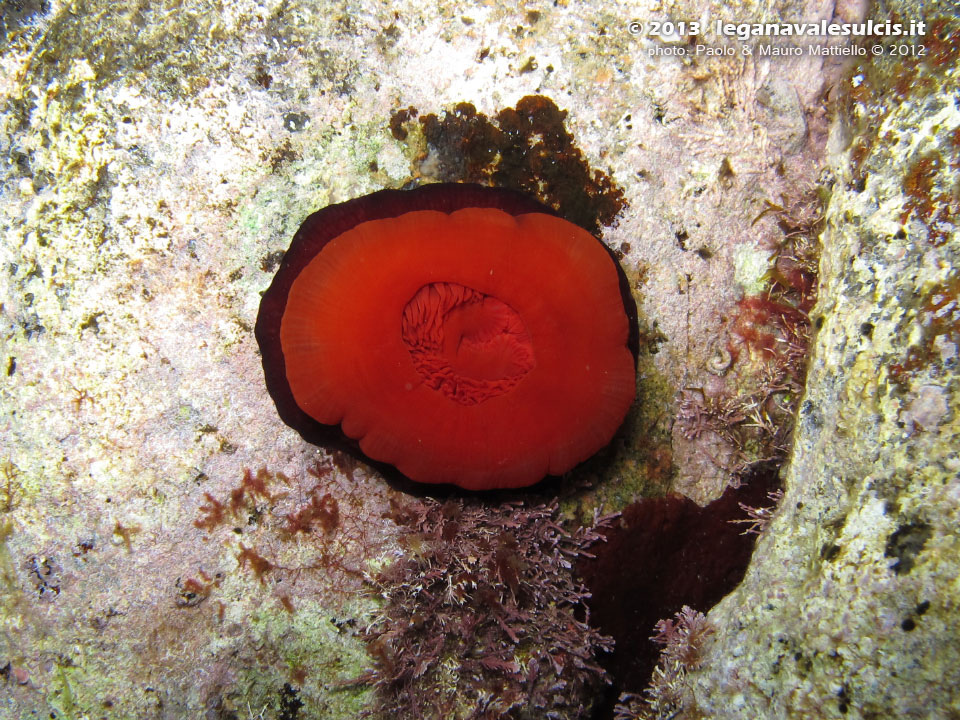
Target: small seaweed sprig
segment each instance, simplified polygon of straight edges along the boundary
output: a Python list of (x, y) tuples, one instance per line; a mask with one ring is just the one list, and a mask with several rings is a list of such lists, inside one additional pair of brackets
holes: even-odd
[(615, 720), (661, 720), (678, 717), (686, 705), (685, 692), (685, 679), (689, 671), (700, 666), (706, 640), (715, 630), (703, 613), (694, 610), (688, 606), (684, 606), (672, 619), (661, 619), (655, 626), (652, 640), (663, 647), (658, 664), (654, 671), (650, 684), (643, 695), (632, 693), (622, 693), (615, 708)]
[(610, 519), (599, 519), (593, 527), (569, 530), (560, 522), (557, 501), (531, 506), (516, 502), (493, 506), (469, 500), (417, 500), (395, 509), (393, 520), (406, 527), (405, 554), (369, 580), (375, 592), (387, 602), (380, 615), (367, 629), (368, 649), (376, 664), (370, 679), (378, 690), (380, 711), (402, 717), (439, 718), (583, 718), (589, 715), (591, 700), (608, 677), (595, 660), (596, 653), (612, 649), (612, 641), (588, 625), (585, 588), (572, 576), (573, 561), (601, 537), (596, 529)]
[(767, 498), (772, 504), (765, 507), (755, 507), (742, 503), (738, 503), (740, 509), (747, 514), (747, 518), (730, 520), (729, 522), (748, 525), (745, 530), (740, 534), (745, 535), (752, 534), (759, 535), (768, 527), (772, 520), (779, 504), (784, 494), (782, 488), (767, 493)]

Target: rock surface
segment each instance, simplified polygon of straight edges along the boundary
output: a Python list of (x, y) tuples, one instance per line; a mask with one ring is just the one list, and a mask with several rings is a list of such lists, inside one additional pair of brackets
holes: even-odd
[[(729, 411), (743, 448), (722, 428), (677, 421), (684, 391), (709, 404), (757, 393), (769, 364), (747, 341), (741, 301), (763, 297), (786, 233), (780, 214), (814, 189), (829, 151), (834, 170), (822, 269), (819, 329), (782, 512), (761, 540), (748, 581), (708, 616), (717, 631), (685, 693), (706, 716), (733, 717), (948, 717), (955, 705), (957, 572), (956, 355), (956, 188), (947, 179), (957, 164), (956, 34), (899, 89), (893, 63), (849, 71), (840, 59), (818, 56), (767, 58), (743, 55), (679, 57), (654, 51), (684, 46), (682, 38), (631, 33), (631, 20), (803, 21), (862, 18), (865, 3), (810, 0), (736, 4), (688, 0), (649, 4), (636, 19), (618, 3), (534, 3), (517, 10), (484, 3), (312, 3), (241, 0), (120, 5), (105, 0), (7, 2), (0, 25), (0, 298), (0, 672), (5, 716), (141, 718), (356, 717), (374, 703), (363, 630), (382, 609), (365, 578), (414, 551), (395, 519), (407, 496), (349, 458), (309, 447), (278, 419), (263, 382), (252, 329), (261, 295), (297, 226), (311, 210), (424, 175), (424, 147), (391, 134), (390, 115), (404, 106), (441, 114), (466, 101), (491, 116), (530, 94), (553, 98), (584, 156), (621, 186), (628, 206), (602, 239), (620, 254), (646, 322), (637, 407), (610, 454), (556, 485), (580, 517), (621, 508), (637, 496), (677, 490), (703, 505), (719, 495), (740, 466), (768, 450), (752, 433), (770, 418)], [(831, 105), (842, 82), (843, 122), (829, 135)]]
[[(690, 672), (683, 717), (748, 718), (950, 718), (960, 713), (960, 638), (957, 631), (960, 488), (957, 346), (960, 335), (956, 169), (960, 164), (960, 114), (956, 93), (960, 36), (956, 25), (943, 24), (927, 39), (932, 57), (902, 63), (888, 57), (854, 66), (849, 80), (847, 114), (839, 117), (831, 162), (835, 176), (822, 243), (820, 300), (813, 313), (817, 331), (780, 511), (758, 543), (751, 568), (741, 585), (707, 615), (719, 631), (704, 650), (701, 667)], [(900, 6), (903, 18), (916, 17)]]

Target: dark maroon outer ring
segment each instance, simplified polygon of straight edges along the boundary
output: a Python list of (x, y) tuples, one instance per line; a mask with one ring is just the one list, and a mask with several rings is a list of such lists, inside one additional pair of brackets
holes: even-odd
[[(514, 216), (529, 213), (558, 214), (552, 209), (516, 191), (471, 184), (442, 183), (422, 186), (411, 190), (384, 190), (324, 208), (308, 216), (295, 234), (270, 286), (263, 295), (255, 327), (255, 335), (261, 351), (266, 385), (282, 420), (310, 443), (345, 450), (369, 462), (361, 453), (357, 442), (345, 436), (339, 426), (323, 425), (304, 412), (295, 401), (285, 374), (285, 364), (280, 341), (280, 327), (292, 284), (300, 273), (331, 240), (359, 224), (366, 221), (396, 217), (412, 211), (433, 210), (449, 213), (465, 208), (496, 208)], [(601, 243), (611, 256), (617, 269), (621, 296), (629, 323), (628, 347), (636, 360), (639, 347), (637, 308), (629, 289), (629, 283), (613, 251)], [(381, 469), (384, 464), (374, 463)]]

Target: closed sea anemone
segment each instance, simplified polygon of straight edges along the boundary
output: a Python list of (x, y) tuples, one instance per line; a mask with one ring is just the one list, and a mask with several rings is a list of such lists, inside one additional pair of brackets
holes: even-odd
[(617, 260), (599, 239), (528, 197), (510, 191), (465, 184), (435, 184), (408, 191), (386, 190), (322, 209), (308, 217), (298, 231), (261, 303), (256, 328), (267, 385), (282, 419), (310, 442), (324, 444), (343, 433), (367, 458), (393, 466), (418, 483), (446, 483), (472, 490), (523, 487), (568, 471), (609, 443), (634, 400), (637, 345), (636, 308)]

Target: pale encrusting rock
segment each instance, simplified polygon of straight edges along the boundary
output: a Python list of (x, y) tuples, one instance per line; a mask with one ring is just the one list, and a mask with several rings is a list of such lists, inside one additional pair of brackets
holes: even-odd
[[(710, 624), (721, 629), (704, 650), (701, 664), (688, 675), (678, 718), (950, 718), (960, 713), (960, 641), (956, 622), (960, 593), (960, 544), (956, 532), (960, 515), (960, 425), (955, 345), (960, 334), (956, 169), (960, 159), (960, 111), (956, 103), (960, 33), (955, 23), (939, 26), (940, 44), (927, 43), (933, 56), (923, 63), (885, 58), (853, 68), (842, 92), (850, 98), (846, 113), (838, 119), (835, 132), (846, 136), (829, 158), (834, 175), (822, 243), (819, 303), (812, 314), (820, 327), (812, 346), (806, 391), (802, 399), (781, 509), (757, 545), (751, 567), (741, 585), (707, 615)], [(917, 17), (909, 3), (890, 3), (906, 19)]]

